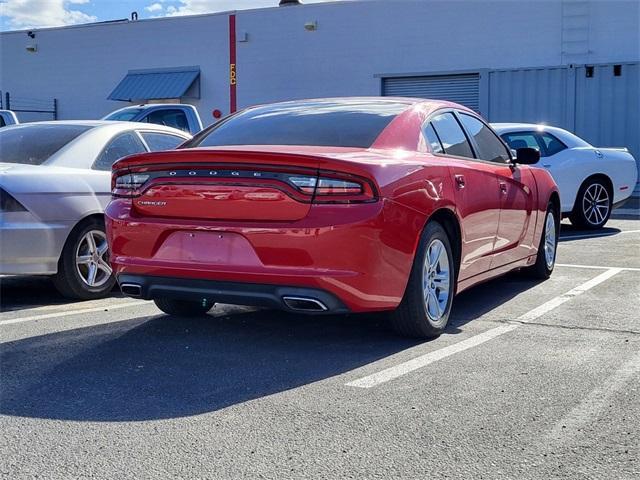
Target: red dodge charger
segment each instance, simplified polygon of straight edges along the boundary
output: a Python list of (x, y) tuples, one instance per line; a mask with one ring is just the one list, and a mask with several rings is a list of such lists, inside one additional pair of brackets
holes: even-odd
[(113, 165), (113, 199), (106, 211), (113, 266), (124, 295), (153, 300), (164, 313), (179, 315), (205, 314), (216, 302), (271, 307), (311, 314), (389, 311), (393, 327), (402, 334), (420, 337), (435, 337), (445, 329), (455, 293), (514, 269), (525, 269), (538, 278), (547, 278), (553, 270), (559, 229), (560, 209), (558, 189), (548, 172), (531, 166), (540, 159), (537, 150), (522, 148), (514, 154), (476, 113), (455, 103), (391, 97), (303, 100), (245, 108), (203, 131), (177, 150), (129, 156)]

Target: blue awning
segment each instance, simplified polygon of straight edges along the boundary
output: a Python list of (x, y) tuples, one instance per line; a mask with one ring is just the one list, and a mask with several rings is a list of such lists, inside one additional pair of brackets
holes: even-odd
[[(199, 81), (200, 67), (178, 67), (172, 68), (137, 70), (130, 70), (107, 98), (111, 100), (134, 101), (157, 99), (178, 99), (184, 97), (194, 82)], [(199, 89), (196, 96), (199, 97)]]

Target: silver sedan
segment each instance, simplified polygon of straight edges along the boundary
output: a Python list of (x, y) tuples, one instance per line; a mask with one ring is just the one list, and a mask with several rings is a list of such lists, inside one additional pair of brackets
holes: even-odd
[(51, 275), (56, 286), (64, 296), (85, 299), (97, 298), (107, 294), (114, 284), (105, 232), (103, 213), (111, 195), (111, 166), (117, 160), (128, 155), (149, 151), (170, 150), (190, 138), (189, 134), (179, 130), (154, 124), (102, 121), (58, 121), (23, 124), (0, 129), (0, 274)]

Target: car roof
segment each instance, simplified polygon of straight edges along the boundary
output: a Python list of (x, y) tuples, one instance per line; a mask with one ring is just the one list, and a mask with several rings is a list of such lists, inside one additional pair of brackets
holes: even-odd
[(164, 131), (168, 133), (172, 133), (190, 137), (191, 134), (175, 128), (152, 123), (120, 121), (102, 120), (56, 120), (50, 121), (31, 122), (8, 126), (4, 128), (28, 128), (32, 126), (42, 125), (59, 126), (67, 125), (74, 126), (85, 126), (91, 128), (96, 128), (100, 127), (109, 128), (115, 130), (149, 130)]
[(130, 109), (138, 109), (161, 108), (176, 108), (185, 107), (192, 108), (190, 107), (196, 108), (192, 106), (194, 105), (179, 103), (152, 103), (148, 104), (143, 104), (129, 105), (115, 110), (106, 115), (109, 115), (113, 113)]
[(108, 141), (125, 132), (137, 130), (142, 131), (171, 134), (186, 140), (192, 137), (190, 133), (170, 127), (149, 123), (118, 121), (86, 120), (66, 120), (62, 121), (50, 121), (26, 123), (4, 127), (1, 132), (8, 132), (12, 130), (25, 129), (41, 126), (63, 127), (68, 126), (86, 127), (87, 129), (51, 156), (43, 165), (51, 165), (78, 168), (89, 168), (85, 163), (88, 158), (92, 162), (102, 150)]
[[(434, 112), (445, 109), (455, 109), (474, 115), (478, 115), (467, 107), (449, 101), (409, 97), (357, 96), (337, 97), (301, 99), (253, 105), (238, 112), (238, 115), (255, 110), (276, 112), (280, 109), (286, 110), (289, 106), (293, 109), (299, 108), (312, 110), (316, 107), (330, 111), (332, 106), (340, 107), (347, 111), (351, 108), (362, 113), (381, 114), (395, 116), (378, 135), (372, 144), (365, 148), (388, 149), (402, 149), (419, 151), (421, 143), (421, 127), (424, 121)], [(216, 123), (208, 128), (215, 129)], [(385, 105), (390, 107), (385, 109)]]
[(408, 109), (413, 106), (420, 104), (424, 108), (434, 110), (447, 107), (468, 110), (468, 108), (445, 100), (429, 99), (413, 97), (385, 96), (351, 96), (347, 97), (338, 97), (316, 98), (290, 100), (250, 106), (249, 108), (275, 106), (273, 107), (300, 104), (328, 104), (332, 103), (343, 104), (347, 104), (351, 103), (356, 104), (369, 103), (373, 104), (390, 103), (401, 105), (405, 105)]
[(524, 123), (491, 123), (491, 125), (496, 131), (501, 132), (522, 131), (526, 130), (531, 131), (548, 131), (552, 132), (556, 131), (567, 132), (566, 130), (556, 127), (544, 124)]

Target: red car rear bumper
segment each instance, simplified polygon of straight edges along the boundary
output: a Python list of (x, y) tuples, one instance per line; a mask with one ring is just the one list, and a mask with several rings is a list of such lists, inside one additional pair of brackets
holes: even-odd
[(272, 305), (290, 292), (324, 297), (329, 311), (351, 311), (356, 312), (394, 309), (402, 299), (412, 264), (417, 239), (422, 228), (423, 217), (412, 210), (389, 201), (350, 205), (313, 205), (305, 219), (293, 222), (248, 223), (191, 221), (147, 217), (137, 218), (128, 199), (114, 199), (106, 210), (107, 226), (112, 249), (111, 260), (120, 283), (137, 282), (143, 283), (140, 294), (144, 298), (153, 298), (160, 295), (195, 298), (217, 297), (218, 301), (251, 305)]

